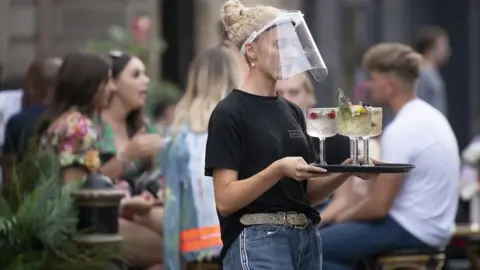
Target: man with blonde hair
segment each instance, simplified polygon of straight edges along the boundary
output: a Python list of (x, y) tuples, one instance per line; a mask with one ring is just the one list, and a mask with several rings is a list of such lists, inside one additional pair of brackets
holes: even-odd
[(369, 194), (357, 202), (355, 206), (338, 216), (335, 224), (322, 230), (324, 259), (324, 270), (350, 269), (352, 265), (365, 258), (386, 252), (405, 249), (428, 250), (443, 248), (449, 241), (451, 232), (454, 228), (454, 222), (458, 201), (459, 158), (457, 142), (449, 123), (441, 113), (430, 105), (416, 96), (415, 88), (419, 75), (422, 56), (406, 45), (395, 43), (383, 43), (373, 47), (365, 54), (363, 63), (371, 78), (368, 82), (372, 98), (377, 102), (390, 108), (395, 117), (384, 131), (381, 140), (381, 159), (387, 162), (412, 164), (416, 166), (409, 174), (381, 174), (373, 181)]

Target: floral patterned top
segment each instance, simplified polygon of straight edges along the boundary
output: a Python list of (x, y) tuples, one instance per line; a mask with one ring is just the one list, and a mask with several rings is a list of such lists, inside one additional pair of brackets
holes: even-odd
[(92, 122), (89, 118), (77, 111), (73, 109), (64, 113), (52, 123), (45, 133), (41, 135), (40, 147), (45, 149), (47, 147), (54, 150), (58, 154), (61, 167), (64, 168), (74, 166), (81, 166), (88, 170), (88, 172), (96, 172), (100, 167), (100, 162), (99, 153), (95, 147), (95, 143), (97, 135)]

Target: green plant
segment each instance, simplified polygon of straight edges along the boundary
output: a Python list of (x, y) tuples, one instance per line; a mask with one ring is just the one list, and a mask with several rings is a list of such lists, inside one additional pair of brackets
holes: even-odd
[(72, 240), (76, 232), (77, 212), (71, 192), (79, 188), (79, 183), (63, 185), (60, 176), (60, 167), (53, 154), (44, 153), (40, 156), (35, 154), (28, 154), (23, 161), (15, 166), (11, 181), (4, 183), (0, 200), (0, 270), (61, 270), (88, 269), (101, 270), (105, 269), (110, 260), (116, 256), (111, 248), (84, 247)]
[(147, 65), (150, 61), (150, 51), (154, 51), (160, 54), (164, 53), (167, 47), (166, 43), (163, 39), (155, 38), (151, 38), (145, 42), (138, 42), (131, 33), (130, 33), (124, 28), (115, 25), (107, 28), (107, 38), (104, 40), (90, 40), (86, 42), (86, 49), (100, 53), (107, 53), (112, 50), (118, 50), (128, 52), (141, 58)]
[(170, 82), (166, 81), (151, 81), (149, 92), (147, 97), (146, 112), (151, 116), (155, 107), (158, 102), (165, 101), (168, 103), (175, 104), (178, 102), (181, 97), (181, 93), (176, 85)]

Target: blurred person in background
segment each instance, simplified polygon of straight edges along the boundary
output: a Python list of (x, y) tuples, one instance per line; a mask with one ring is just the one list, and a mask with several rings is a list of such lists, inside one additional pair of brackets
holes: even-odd
[(445, 83), (439, 71), (440, 68), (447, 62), (450, 55), (450, 50), (449, 39), (446, 31), (440, 27), (434, 26), (427, 26), (419, 30), (415, 38), (415, 48), (419, 53), (423, 55), (423, 61), (417, 88), (417, 96), (422, 99), (443, 113), (448, 118), (448, 105), (446, 93)]
[(2, 150), (2, 171), (4, 175), (3, 179), (10, 179), (11, 166), (14, 162), (18, 162), (26, 151), (30, 139), (34, 134), (39, 119), (46, 109), (52, 94), (57, 74), (62, 62), (61, 58), (38, 58), (31, 63), (25, 77), (25, 85), (22, 97), (23, 103), (23, 107), (21, 111), (10, 118), (6, 124), (5, 133), (5, 140)]
[[(123, 245), (130, 259), (140, 266), (145, 266), (162, 263), (162, 246), (163, 208), (158, 198), (157, 205), (152, 205), (141, 198), (158, 197), (160, 190), (151, 190), (147, 188), (151, 181), (158, 183), (152, 186), (160, 188), (160, 176), (154, 171), (160, 167), (155, 157), (157, 152), (163, 147), (163, 140), (152, 123), (145, 117), (144, 110), (150, 80), (146, 73), (146, 68), (143, 62), (137, 57), (121, 51), (110, 51), (109, 56), (111, 63), (111, 77), (115, 90), (109, 93), (106, 105), (94, 122), (96, 130), (98, 136), (95, 145), (99, 153), (101, 165), (100, 172), (113, 180), (117, 187), (125, 190), (127, 198), (133, 196), (132, 200), (138, 200), (136, 207), (143, 209), (141, 214), (136, 214), (132, 211), (124, 211), (122, 217), (126, 222), (120, 227), (120, 231), (126, 242), (139, 241), (138, 245)], [(148, 252), (137, 247), (141, 246), (148, 247)], [(144, 235), (144, 239), (138, 237), (140, 233)]]
[(321, 230), (324, 256), (324, 270), (351, 269), (351, 266), (363, 259), (385, 252), (406, 249), (414, 249), (426, 251), (444, 248), (447, 244), (454, 229), (454, 221), (458, 204), (459, 156), (456, 139), (446, 118), (429, 104), (416, 97), (415, 85), (419, 75), (422, 57), (409, 46), (396, 43), (384, 43), (372, 47), (364, 56), (363, 64), (370, 73), (369, 86), (371, 90), (372, 99), (383, 105), (387, 105), (396, 116), (382, 134), (381, 143), (381, 157), (385, 162), (411, 164), (416, 167), (407, 174), (381, 174), (372, 183), (369, 193), (353, 207), (335, 217), (336, 224)]
[(285, 80), (281, 80), (277, 81), (276, 86), (276, 90), (278, 95), (284, 98), (300, 107), (305, 115), (307, 110), (308, 109), (314, 107), (316, 104), (315, 90), (307, 72), (303, 72)]
[(219, 224), (214, 197), (213, 183), (211, 177), (204, 176), (204, 171), (206, 144), (208, 135), (207, 130), (208, 121), (215, 106), (234, 89), (239, 87), (242, 83), (243, 77), (239, 71), (242, 68), (230, 48), (219, 46), (205, 51), (195, 58), (190, 67), (189, 78), (185, 94), (176, 107), (175, 116), (170, 133), (173, 139), (163, 152), (162, 163), (162, 170), (166, 178), (168, 198), (165, 202), (165, 215), (169, 217), (164, 222), (165, 255), (165, 267), (170, 270), (181, 269), (180, 262), (187, 263), (187, 269), (195, 269), (201, 265), (209, 264), (208, 260), (218, 257), (222, 246)]
[(23, 108), (21, 112), (11, 117), (6, 127), (6, 142), (3, 148), (3, 153), (21, 155), (26, 149), (28, 140), (33, 134), (39, 118), (45, 111), (52, 94), (57, 74), (62, 62), (61, 58), (49, 58), (45, 59), (37, 59), (33, 61), (28, 70), (25, 79), (25, 86), (23, 96)]
[(94, 117), (104, 105), (104, 94), (113, 90), (110, 81), (110, 63), (105, 57), (92, 53), (75, 52), (67, 55), (58, 73), (51, 101), (45, 112), (40, 119), (37, 131), (40, 150), (51, 149), (57, 154), (62, 170), (62, 178), (65, 182), (76, 181), (83, 178), (89, 172), (97, 172), (100, 165), (98, 161), (98, 153), (94, 146), (96, 135), (92, 121)]
[(22, 102), (23, 90), (4, 90), (0, 92), (0, 147), (2, 147), (4, 143), (5, 139), (5, 131), (6, 125), (11, 116), (17, 113), (21, 110), (22, 106)]
[(143, 174), (152, 170), (156, 165), (155, 155), (163, 145), (163, 141), (154, 124), (149, 121), (144, 113), (144, 109), (150, 80), (146, 73), (145, 64), (137, 57), (125, 52), (113, 51), (109, 55), (112, 65), (112, 78), (115, 89), (107, 98), (106, 106), (95, 120), (95, 125), (98, 136), (96, 145), (100, 153), (103, 174), (119, 182), (124, 181), (128, 183), (131, 193), (138, 194), (142, 192), (139, 188), (138, 178)]
[[(116, 89), (111, 77), (111, 64), (109, 59), (99, 54), (82, 52), (76, 52), (66, 55), (58, 73), (52, 99), (39, 124), (37, 132), (40, 137), (39, 142), (40, 151), (52, 150), (57, 155), (61, 168), (61, 177), (64, 182), (78, 181), (84, 179), (89, 174), (102, 172), (100, 156), (96, 146), (97, 134), (93, 120), (107, 104), (107, 99)], [(127, 219), (119, 218), (119, 230), (123, 238), (122, 246), (125, 254), (134, 264), (142, 266), (149, 266), (157, 262), (161, 256), (162, 238), (155, 233)], [(144, 215), (153, 207), (153, 197), (137, 196), (133, 198), (123, 198), (121, 206), (121, 213), (128, 212), (132, 215)]]

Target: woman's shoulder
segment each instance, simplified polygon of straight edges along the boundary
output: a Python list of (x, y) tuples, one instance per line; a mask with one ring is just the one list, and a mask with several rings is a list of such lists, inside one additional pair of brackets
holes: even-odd
[(236, 111), (240, 109), (246, 105), (245, 102), (243, 95), (240, 90), (237, 90), (232, 92), (218, 103), (215, 108), (214, 111), (228, 112), (232, 112)]
[(215, 107), (212, 112), (210, 119), (210, 121), (223, 121), (223, 120), (231, 122), (233, 120), (238, 120), (242, 119), (245, 106), (241, 101), (229, 99), (230, 95), (228, 97), (219, 102)]
[(59, 117), (55, 120), (53, 122), (48, 129), (48, 133), (65, 133), (66, 136), (75, 135), (82, 136), (87, 135), (89, 130), (93, 129), (93, 123), (91, 119), (83, 114), (75, 110), (71, 110), (64, 113)]
[(80, 112), (72, 110), (64, 113), (53, 122), (41, 138), (40, 147), (44, 149), (52, 149), (58, 154), (61, 166), (66, 167), (74, 165), (80, 165), (85, 167), (92, 172), (99, 168), (99, 162), (98, 153), (95, 149), (96, 134), (91, 119)]
[(53, 145), (64, 143), (68, 141), (70, 145), (71, 144), (78, 144), (79, 141), (82, 141), (82, 144), (86, 144), (88, 145), (93, 144), (96, 139), (96, 133), (94, 129), (93, 124), (90, 118), (81, 113), (77, 111), (72, 110), (64, 113), (54, 120), (47, 130), (42, 136), (42, 144)]

